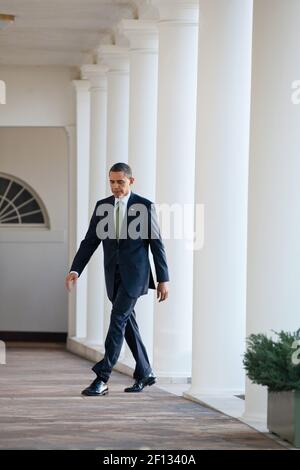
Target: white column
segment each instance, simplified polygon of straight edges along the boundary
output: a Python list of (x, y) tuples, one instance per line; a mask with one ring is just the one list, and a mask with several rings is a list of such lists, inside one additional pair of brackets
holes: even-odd
[[(89, 213), (90, 218), (98, 200), (106, 196), (106, 134), (107, 130), (106, 126), (107, 108), (107, 86), (106, 67), (98, 65), (86, 65), (81, 68), (84, 76), (90, 80), (91, 86), (90, 91), (91, 95), (90, 140), (90, 169)], [(98, 249), (94, 254), (88, 265), (88, 287), (87, 340), (92, 343), (99, 344), (103, 344), (104, 303), (104, 296), (105, 288), (103, 266), (103, 253), (102, 249)]]
[[(129, 40), (130, 87), (129, 96), (129, 161), (136, 179), (132, 190), (153, 201), (155, 200), (156, 166), (156, 143), (157, 121), (157, 93), (158, 71), (158, 31), (156, 22), (149, 20), (122, 20), (119, 29)], [(135, 309), (142, 337), (151, 362), (153, 357), (153, 291), (149, 290), (149, 295), (141, 297)]]
[[(151, 0), (159, 9), (160, 14), (159, 31), (159, 67), (158, 90), (157, 162), (157, 203), (178, 204), (188, 204), (193, 205), (194, 197), (195, 130), (196, 112), (198, 9), (198, 1), (168, 0)], [(172, 238), (165, 241), (170, 273), (170, 296), (166, 302), (156, 303), (154, 323), (154, 368), (159, 376), (183, 378), (184, 380), (191, 375), (192, 317), (192, 293), (193, 251), (187, 247), (186, 240)]]
[(242, 363), (242, 354), (244, 350), (246, 303), (246, 256), (248, 171), (251, 71), (252, 0), (200, 0), (198, 78), (196, 168), (195, 203), (204, 205), (204, 243), (202, 249), (194, 252), (193, 342), (192, 386), (186, 396), (241, 393), (244, 389), (244, 373)]
[[(98, 63), (105, 64), (108, 68), (108, 72), (107, 76), (108, 80), (107, 115), (107, 151), (106, 174), (113, 164), (119, 162), (128, 162), (128, 140), (129, 118), (129, 70), (128, 49), (114, 45), (103, 45), (98, 48)], [(111, 189), (107, 182), (107, 190), (109, 195)]]
[[(68, 141), (68, 187), (68, 258), (69, 262), (68, 267), (70, 267), (77, 248), (77, 243), (76, 238), (77, 234), (76, 215), (77, 181), (77, 161), (76, 163), (77, 155), (76, 130), (75, 125), (67, 126), (65, 128)], [(76, 308), (76, 293), (73, 291), (68, 298), (68, 338), (76, 336), (85, 335), (85, 322), (82, 322), (82, 318)]]
[[(247, 336), (253, 333), (264, 333), (271, 335), (271, 330), (295, 331), (299, 326), (300, 296), (299, 284), (300, 274), (299, 251), (300, 229), (299, 206), (300, 196), (299, 173), (300, 134), (299, 129), (300, 106), (292, 103), (292, 81), (300, 79), (300, 58), (299, 54), (300, 32), (299, 26), (300, 10), (300, 2), (296, 0), (285, 2), (278, 0), (255, 0), (254, 5), (252, 102), (249, 183), (248, 259), (247, 280)], [(245, 418), (253, 420), (266, 420), (266, 389), (248, 383), (246, 387), (246, 409)]]
[(157, 23), (150, 20), (122, 20), (119, 30), (129, 39), (130, 84), (129, 99), (129, 164), (131, 164), (136, 180), (134, 184), (134, 190), (151, 200), (155, 200), (156, 160), (157, 107), (158, 56), (158, 32)]
[[(76, 92), (76, 161), (75, 188), (74, 199), (70, 199), (69, 204), (75, 206), (76, 221), (75, 234), (73, 257), (81, 242), (84, 237), (89, 221), (89, 166), (90, 122), (90, 82), (87, 80), (74, 80), (73, 82)], [(87, 311), (87, 274), (86, 269), (82, 274), (76, 288), (70, 295), (74, 297), (76, 316), (76, 337), (86, 337)], [(70, 227), (70, 236), (73, 229)]]
[[(106, 192), (109, 196), (111, 192), (108, 177), (109, 168), (115, 163), (120, 162), (128, 163), (128, 140), (129, 118), (129, 68), (128, 49), (114, 45), (103, 45), (98, 48), (98, 62), (104, 64), (108, 69), (107, 78), (108, 82), (107, 111), (107, 152), (105, 172), (106, 184)], [(104, 330), (104, 335), (107, 332), (110, 320), (111, 304), (106, 296), (105, 301)]]

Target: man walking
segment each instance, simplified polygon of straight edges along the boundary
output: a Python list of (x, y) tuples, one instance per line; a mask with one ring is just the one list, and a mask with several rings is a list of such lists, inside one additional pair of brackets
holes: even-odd
[(149, 261), (148, 252), (150, 246), (153, 257), (158, 285), (156, 289), (159, 302), (167, 299), (169, 276), (165, 252), (161, 237), (156, 214), (154, 206), (152, 202), (132, 192), (130, 188), (134, 181), (130, 167), (124, 163), (115, 163), (109, 171), (110, 185), (113, 195), (97, 202), (85, 237), (82, 241), (73, 261), (70, 271), (66, 278), (66, 287), (70, 291), (87, 264), (92, 255), (102, 241), (103, 245), (105, 278), (107, 293), (112, 305), (110, 323), (105, 342), (105, 354), (103, 359), (94, 365), (92, 369), (96, 374), (96, 379), (81, 394), (89, 396), (101, 396), (108, 393), (107, 383), (113, 368), (117, 361), (122, 347), (124, 337), (134, 357), (136, 364), (133, 376), (135, 381), (131, 387), (125, 388), (124, 392), (141, 392), (145, 386), (153, 385), (157, 380), (152, 370), (145, 347), (141, 338), (135, 315), (134, 307), (139, 297), (147, 293), (149, 288), (155, 289)]

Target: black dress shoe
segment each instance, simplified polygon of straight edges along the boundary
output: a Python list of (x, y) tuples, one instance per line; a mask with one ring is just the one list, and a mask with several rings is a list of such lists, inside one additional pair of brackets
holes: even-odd
[(97, 377), (90, 385), (90, 386), (83, 390), (81, 393), (86, 396), (100, 396), (108, 394), (108, 388), (107, 384)]
[(143, 379), (136, 380), (133, 386), (125, 388), (124, 391), (125, 392), (134, 393), (141, 392), (145, 386), (150, 386), (156, 383), (156, 378), (154, 374), (152, 373), (150, 373), (150, 374), (142, 378)]

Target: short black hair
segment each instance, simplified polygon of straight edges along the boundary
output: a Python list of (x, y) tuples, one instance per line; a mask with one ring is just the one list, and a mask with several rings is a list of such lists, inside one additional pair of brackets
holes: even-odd
[(131, 168), (128, 164), (121, 162), (117, 163), (116, 163), (110, 168), (109, 173), (112, 172), (124, 172), (124, 173), (128, 178), (132, 177), (132, 172)]

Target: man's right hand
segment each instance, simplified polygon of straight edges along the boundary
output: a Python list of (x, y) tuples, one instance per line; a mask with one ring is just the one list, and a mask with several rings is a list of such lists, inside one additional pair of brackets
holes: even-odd
[(68, 273), (67, 277), (66, 275), (65, 283), (66, 289), (70, 292), (73, 286), (76, 285), (77, 279), (78, 279), (78, 275), (75, 273)]

